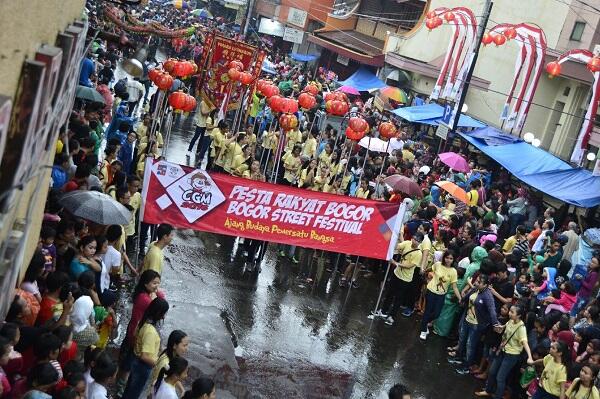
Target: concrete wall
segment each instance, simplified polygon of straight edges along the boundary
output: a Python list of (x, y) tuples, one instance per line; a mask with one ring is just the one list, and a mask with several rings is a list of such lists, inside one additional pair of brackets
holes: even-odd
[[(567, 15), (557, 44), (556, 49), (562, 52), (572, 49), (579, 48), (593, 50), (595, 44), (599, 44), (600, 33), (598, 31), (598, 26), (600, 23), (600, 14), (596, 11), (586, 6), (579, 0), (572, 0), (572, 6)], [(570, 39), (573, 28), (576, 22), (585, 22), (586, 24), (584, 28), (582, 37), (580, 41), (574, 41)], [(597, 7), (600, 5), (600, 1), (587, 2)]]
[[(58, 33), (64, 29), (76, 19), (81, 19), (84, 4), (84, 0), (30, 0), (26, 1), (0, 1), (0, 74), (0, 94), (14, 98), (21, 73), (21, 68), (24, 60), (33, 57), (36, 50), (43, 44), (54, 44)], [(48, 189), (50, 172), (49, 168), (45, 173), (34, 179), (26, 186), (16, 209), (9, 214), (0, 216), (1, 220), (0, 242), (5, 242), (9, 233), (13, 226), (14, 221), (25, 217), (28, 209), (34, 210), (29, 216), (30, 223), (29, 228), (30, 234), (24, 250), (21, 271), (22, 276), (36, 247), (42, 220), (44, 205)], [(40, 165), (52, 163), (54, 154), (50, 150), (40, 161)], [(10, 147), (5, 150), (10, 151)]]

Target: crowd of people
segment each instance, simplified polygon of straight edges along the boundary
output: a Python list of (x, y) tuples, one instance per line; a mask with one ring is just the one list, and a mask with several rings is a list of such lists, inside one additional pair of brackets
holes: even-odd
[[(207, 170), (314, 191), (381, 201), (403, 202), (407, 211), (394, 258), (390, 263), (372, 259), (357, 260), (333, 252), (324, 257), (330, 273), (338, 273), (341, 288), (359, 289), (359, 278), (378, 280), (385, 289), (380, 306), (372, 315), (375, 320), (393, 326), (398, 318), (421, 314), (419, 339), (426, 342), (432, 333), (449, 339), (448, 360), (460, 375), (469, 375), (485, 384), (476, 396), (502, 398), (508, 390), (510, 397), (600, 399), (600, 305), (595, 295), (599, 278), (600, 254), (595, 253), (583, 267), (570, 261), (584, 238), (575, 220), (546, 206), (523, 186), (515, 186), (505, 170), (483, 162), (464, 147), (454, 149), (470, 162), (467, 173), (453, 170), (438, 160), (433, 140), (418, 125), (402, 125), (390, 146), (391, 154), (370, 151), (345, 138), (343, 131), (321, 121), (323, 113), (298, 111), (299, 127), (284, 133), (272, 127), (277, 118), (261, 94), (255, 94), (241, 130), (227, 118), (219, 120), (218, 107), (199, 99), (197, 109), (188, 115), (195, 130), (188, 147), (188, 159)], [(182, 330), (172, 330), (165, 343), (158, 331), (170, 308), (164, 292), (160, 290), (164, 248), (170, 244), (175, 229), (167, 224), (152, 226), (139, 222), (145, 158), (161, 158), (164, 145), (160, 121), (151, 119), (157, 104), (148, 78), (117, 80), (115, 68), (124, 55), (112, 43), (97, 39), (82, 63), (79, 84), (95, 88), (105, 99), (104, 104), (79, 101), (57, 143), (51, 183), (37, 249), (20, 284), (0, 331), (0, 398), (103, 399), (113, 395), (120, 398), (215, 398), (215, 382), (203, 376), (189, 384), (186, 354), (190, 338)], [(102, 225), (73, 216), (60, 204), (63, 193), (90, 190), (107, 193), (131, 211), (132, 219), (124, 225)], [(276, 66), (277, 75), (270, 77), (286, 96), (297, 96), (309, 83), (324, 91), (334, 87), (335, 77), (327, 71), (312, 72), (302, 65), (295, 65), (283, 54), (273, 50), (267, 58)], [(378, 137), (377, 125), (389, 117), (358, 96), (353, 99), (351, 112), (362, 115), (370, 126), (369, 136)], [(420, 186), (422, 196), (393, 191), (383, 180), (390, 175), (407, 176)], [(172, 28), (182, 10), (156, 7), (140, 11), (142, 18), (157, 18)], [(199, 56), (200, 41), (194, 37), (184, 44), (154, 43), (167, 51)], [(244, 242), (246, 262), (260, 264), (267, 244), (255, 239)], [(315, 256), (307, 249), (281, 245), (276, 250), (292, 263)], [(435, 183), (450, 180), (466, 192), (466, 202), (447, 193)], [(97, 3), (87, 2), (94, 27), (119, 32), (99, 18)], [(133, 288), (131, 313), (118, 311), (118, 299), (126, 294), (127, 281)], [(118, 323), (128, 325), (119, 350), (111, 347)], [(389, 397), (406, 399), (411, 394), (400, 384), (389, 391)], [(175, 80), (172, 90), (185, 89), (194, 92), (195, 81)]]

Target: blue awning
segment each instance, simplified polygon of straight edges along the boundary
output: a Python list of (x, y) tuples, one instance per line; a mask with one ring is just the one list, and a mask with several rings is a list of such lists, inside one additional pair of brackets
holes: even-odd
[(319, 55), (305, 54), (294, 53), (290, 53), (291, 58), (294, 60), (302, 62), (309, 62), (319, 58)]
[(337, 83), (343, 86), (349, 86), (354, 88), (359, 91), (368, 91), (373, 89), (377, 89), (381, 88), (386, 87), (386, 84), (382, 81), (373, 73), (368, 69), (361, 66), (355, 73), (345, 80)]
[(497, 129), (488, 127), (469, 133), (459, 133), (464, 139), (504, 167), (517, 178), (530, 186), (566, 203), (585, 208), (593, 207), (600, 204), (600, 177), (592, 176), (591, 172), (580, 168), (574, 168), (562, 160), (544, 150), (533, 146), (513, 136), (508, 135)]
[[(435, 103), (431, 103), (418, 106), (406, 107), (396, 109), (391, 112), (398, 116), (410, 122), (426, 124), (434, 126), (438, 126), (438, 121), (443, 117), (444, 109), (441, 105)], [(487, 125), (467, 115), (462, 114), (459, 119), (458, 127), (483, 128), (487, 126)]]

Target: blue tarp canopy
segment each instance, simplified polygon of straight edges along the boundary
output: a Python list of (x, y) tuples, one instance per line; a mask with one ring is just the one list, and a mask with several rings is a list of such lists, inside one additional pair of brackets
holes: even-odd
[(263, 63), (262, 68), (261, 68), (263, 72), (265, 72), (269, 74), (276, 75), (277, 73), (277, 71), (275, 69), (275, 64), (267, 60), (264, 60)]
[[(443, 117), (444, 109), (441, 105), (435, 103), (431, 103), (418, 106), (406, 107), (396, 109), (391, 112), (398, 116), (410, 122), (426, 124), (436, 126), (438, 125), (438, 121)], [(458, 127), (485, 128), (487, 125), (467, 115), (462, 114), (459, 119)]]
[(341, 86), (349, 86), (354, 88), (359, 91), (368, 91), (374, 89), (379, 89), (387, 86), (384, 82), (380, 80), (377, 76), (368, 69), (361, 66), (355, 73), (345, 80), (338, 82)]
[(585, 208), (593, 207), (600, 204), (600, 177), (592, 176), (590, 171), (579, 168), (574, 168), (567, 163), (542, 149), (533, 146), (513, 136), (508, 135), (497, 129), (488, 127), (468, 133), (459, 133), (464, 139), (500, 164), (521, 181), (532, 187), (566, 203)]
[(303, 54), (295, 53), (291, 52), (290, 55), (292, 59), (297, 61), (304, 62), (309, 62), (314, 60), (318, 58), (320, 56), (316, 55), (308, 54)]

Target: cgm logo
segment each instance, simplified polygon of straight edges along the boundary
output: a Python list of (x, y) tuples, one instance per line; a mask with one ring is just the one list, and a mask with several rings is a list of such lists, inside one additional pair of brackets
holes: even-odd
[(198, 172), (189, 178), (189, 182), (190, 188), (183, 191), (182, 196), (183, 201), (181, 207), (190, 209), (207, 210), (212, 200), (211, 183), (202, 172)]

